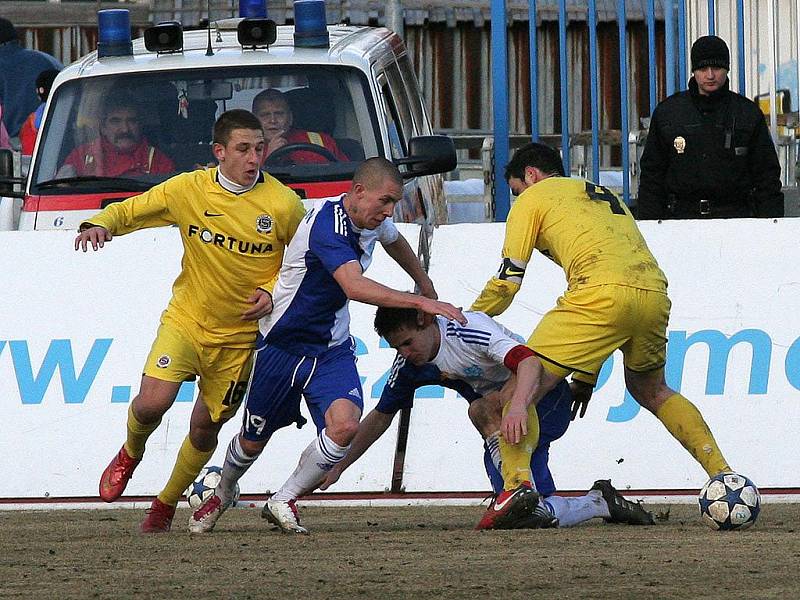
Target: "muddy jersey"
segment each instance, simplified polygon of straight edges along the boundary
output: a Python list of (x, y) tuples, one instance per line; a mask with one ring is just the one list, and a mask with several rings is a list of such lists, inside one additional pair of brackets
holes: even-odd
[(585, 180), (562, 177), (549, 177), (527, 188), (515, 201), (508, 216), (500, 270), (488, 283), (471, 308), (493, 316), (502, 312), (509, 306), (520, 286), (534, 248), (564, 269), (570, 290), (608, 284), (615, 284), (649, 290), (665, 292), (667, 287), (666, 278), (649, 249), (629, 209), (608, 189)]

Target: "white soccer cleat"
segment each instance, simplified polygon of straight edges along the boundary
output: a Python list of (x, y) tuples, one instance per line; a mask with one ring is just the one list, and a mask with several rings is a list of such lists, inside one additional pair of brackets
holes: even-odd
[(262, 515), (271, 523), (276, 525), (283, 533), (308, 534), (308, 530), (300, 525), (300, 520), (295, 500), (287, 501), (278, 501), (270, 499), (266, 502)]
[(212, 531), (221, 515), (234, 503), (230, 502), (223, 503), (219, 497), (215, 494), (211, 496), (194, 511), (189, 521), (189, 533), (208, 533)]

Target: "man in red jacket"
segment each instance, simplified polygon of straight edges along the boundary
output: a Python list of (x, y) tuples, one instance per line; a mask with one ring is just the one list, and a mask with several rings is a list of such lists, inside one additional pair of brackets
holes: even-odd
[(293, 121), (293, 115), (288, 101), (282, 92), (274, 88), (270, 88), (259, 93), (253, 100), (252, 111), (260, 120), (264, 129), (265, 143), (264, 161), (266, 161), (273, 152), (287, 145), (300, 144), (312, 144), (324, 148), (327, 152), (323, 154), (306, 150), (300, 150), (291, 152), (283, 156), (287, 162), (298, 163), (325, 163), (332, 162), (328, 155), (333, 155), (337, 161), (346, 161), (350, 160), (338, 147), (334, 139), (328, 133), (308, 131), (292, 127)]
[(85, 176), (126, 177), (147, 174), (172, 174), (175, 169), (173, 161), (152, 145), (143, 134), (137, 106), (128, 99), (116, 98), (105, 103), (100, 121), (100, 136), (94, 140), (76, 147), (67, 157), (64, 164), (58, 172), (58, 177)]

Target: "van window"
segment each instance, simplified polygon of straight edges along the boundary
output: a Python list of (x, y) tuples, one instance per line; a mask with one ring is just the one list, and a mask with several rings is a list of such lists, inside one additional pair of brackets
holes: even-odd
[(412, 115), (410, 105), (414, 102), (419, 102), (417, 97), (410, 99), (407, 94), (400, 71), (396, 64), (392, 64), (386, 68), (385, 72), (388, 85), (395, 108), (395, 117), (399, 122), (404, 142), (404, 148), (408, 148), (408, 143), (411, 138), (418, 135)]
[(74, 79), (56, 89), (51, 100), (51, 115), (47, 120), (32, 179), (32, 193), (85, 193), (91, 191), (142, 191), (172, 175), (214, 162), (211, 147), (214, 120), (224, 111), (238, 107), (260, 113), (266, 139), (282, 139), (274, 153), (264, 156), (263, 168), (286, 183), (348, 180), (363, 157), (383, 154), (376, 113), (365, 75), (354, 68), (303, 65), (234, 67), (122, 74)]
[(397, 58), (406, 94), (411, 101), (409, 105), (416, 129), (418, 135), (431, 135), (432, 131), (431, 127), (423, 108), (422, 99), (422, 95), (408, 55)]
[(395, 159), (401, 158), (407, 156), (407, 148), (402, 128), (401, 122), (398, 115), (397, 109), (390, 90), (388, 84), (384, 83), (381, 88), (382, 96), (386, 105), (385, 118), (387, 126), (391, 155)]

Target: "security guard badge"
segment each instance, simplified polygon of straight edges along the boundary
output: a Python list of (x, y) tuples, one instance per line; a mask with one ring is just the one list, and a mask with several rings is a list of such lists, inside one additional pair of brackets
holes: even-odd
[(678, 154), (683, 154), (685, 150), (686, 144), (686, 140), (682, 136), (678, 136), (673, 140), (673, 145), (676, 150)]

